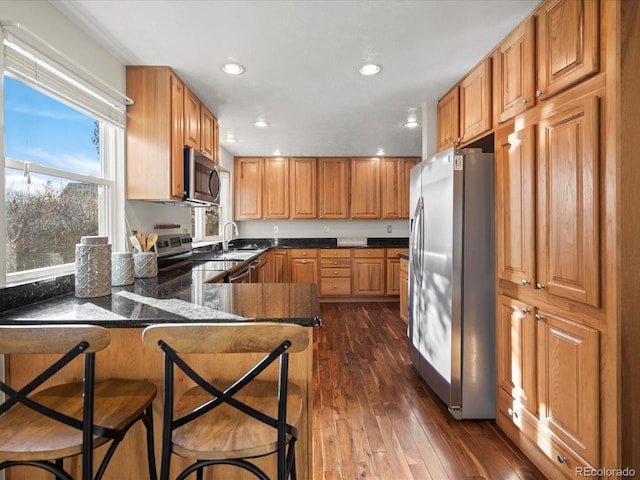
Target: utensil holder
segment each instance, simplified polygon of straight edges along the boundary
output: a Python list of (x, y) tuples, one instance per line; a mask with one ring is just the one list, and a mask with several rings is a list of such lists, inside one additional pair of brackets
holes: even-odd
[(120, 286), (133, 284), (135, 279), (134, 257), (132, 253), (128, 252), (114, 252), (111, 257), (112, 267), (112, 273), (111, 282), (112, 286)]
[(145, 278), (156, 277), (158, 272), (157, 265), (157, 254), (154, 252), (136, 252), (134, 255), (134, 269), (136, 278)]
[(92, 236), (88, 237), (81, 237), (81, 244), (76, 244), (75, 259), (75, 296), (82, 298), (89, 298), (105, 296), (111, 294), (111, 279), (112, 275), (111, 264), (111, 245), (107, 243), (108, 241), (107, 237), (101, 237)]

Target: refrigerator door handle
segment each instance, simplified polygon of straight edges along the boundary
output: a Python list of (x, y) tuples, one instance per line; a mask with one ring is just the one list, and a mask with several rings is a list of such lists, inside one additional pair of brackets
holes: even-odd
[(417, 285), (420, 286), (422, 284), (423, 272), (423, 260), (422, 255), (424, 239), (423, 227), (424, 217), (424, 203), (423, 198), (421, 195), (418, 200), (414, 214), (414, 221), (412, 235), (412, 258), (413, 274)]

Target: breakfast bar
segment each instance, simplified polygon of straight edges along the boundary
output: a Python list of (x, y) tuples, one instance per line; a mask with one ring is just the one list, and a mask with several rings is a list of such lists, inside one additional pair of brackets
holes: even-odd
[[(82, 299), (70, 294), (4, 312), (0, 316), (0, 324), (35, 324), (71, 323), (100, 325), (110, 329), (111, 344), (96, 356), (96, 379), (117, 378), (145, 379), (154, 383), (161, 392), (163, 376), (163, 354), (146, 349), (140, 338), (144, 327), (161, 323), (236, 322), (283, 322), (315, 327), (321, 324), (316, 284), (228, 283), (202, 283), (190, 272), (163, 273), (157, 278), (137, 279), (133, 285), (113, 288), (110, 296)], [(311, 426), (313, 349), (311, 343), (305, 351), (291, 354), (289, 379), (302, 387), (306, 402), (299, 430), (299, 440), (296, 447), (298, 479), (312, 479), (312, 447)], [(107, 470), (105, 479), (148, 479), (143, 426), (136, 424), (121, 444)], [(209, 355), (205, 358), (187, 357), (193, 366), (205, 374), (222, 379), (245, 373), (259, 358), (247, 354), (229, 363), (228, 356)], [(5, 377), (20, 385), (51, 362), (52, 356), (44, 356), (34, 361), (32, 357), (26, 362), (18, 356), (6, 355), (4, 361)], [(163, 404), (159, 393), (153, 404), (156, 460), (159, 465), (160, 439)], [(7, 480), (49, 478), (39, 471), (21, 468), (6, 470)], [(67, 381), (81, 378), (82, 369), (79, 361), (60, 376), (57, 381)], [(275, 473), (275, 459), (270, 456), (255, 461), (272, 477)], [(172, 477), (189, 462), (175, 455), (172, 459)], [(81, 468), (79, 458), (65, 460), (65, 465), (76, 477)], [(178, 395), (191, 386), (184, 378), (176, 378), (176, 391)], [(254, 478), (236, 469), (231, 478)], [(276, 371), (270, 367), (264, 374), (275, 378)], [(95, 452), (99, 458), (104, 451), (104, 446)], [(218, 474), (226, 467), (216, 467)], [(205, 478), (213, 478), (210, 473), (205, 472)]]

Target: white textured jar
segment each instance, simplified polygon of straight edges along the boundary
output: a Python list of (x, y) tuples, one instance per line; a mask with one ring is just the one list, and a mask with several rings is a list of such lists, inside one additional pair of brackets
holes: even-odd
[(135, 276), (133, 253), (127, 252), (114, 252), (111, 257), (112, 267), (112, 275), (111, 280), (112, 286), (119, 286), (134, 284)]
[(156, 277), (158, 272), (157, 261), (157, 254), (154, 252), (136, 252), (134, 255), (134, 260), (135, 278), (145, 278)]
[(81, 237), (81, 244), (76, 244), (75, 259), (75, 296), (83, 298), (88, 298), (105, 296), (111, 294), (111, 246), (108, 242), (108, 237), (89, 236)]

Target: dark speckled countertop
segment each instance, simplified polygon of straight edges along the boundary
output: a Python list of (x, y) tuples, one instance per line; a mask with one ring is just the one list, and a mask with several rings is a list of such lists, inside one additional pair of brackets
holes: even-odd
[(137, 279), (133, 285), (122, 287), (113, 287), (111, 296), (83, 299), (68, 294), (4, 312), (0, 316), (0, 324), (87, 323), (100, 325), (110, 328), (140, 328), (159, 323), (183, 323), (214, 321), (226, 322), (245, 321), (268, 321), (294, 323), (309, 326), (317, 326), (321, 323), (317, 289), (316, 284), (203, 283), (200, 277), (190, 271), (178, 271), (161, 274), (156, 278)]

